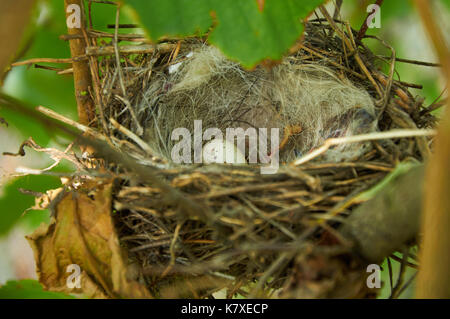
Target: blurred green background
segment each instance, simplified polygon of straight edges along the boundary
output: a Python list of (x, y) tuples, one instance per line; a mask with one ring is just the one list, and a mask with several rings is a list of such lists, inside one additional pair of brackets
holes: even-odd
[[(0, 285), (0, 298), (13, 297), (25, 297), (52, 298), (57, 296), (43, 292), (35, 281), (7, 282), (11, 280), (36, 279), (32, 253), (23, 236), (33, 231), (40, 223), (48, 221), (48, 211), (24, 211), (34, 204), (34, 197), (20, 193), (19, 188), (40, 192), (60, 186), (58, 177), (44, 176), (33, 176), (21, 177), (13, 176), (17, 167), (43, 168), (53, 163), (47, 156), (28, 150), (26, 157), (7, 157), (0, 155)], [(71, 75), (57, 75), (56, 71), (31, 67), (21, 66), (12, 69), (6, 76), (2, 91), (27, 103), (31, 106), (43, 105), (52, 109), (59, 113), (76, 120), (76, 104)], [(397, 57), (430, 62), (436, 62), (436, 58), (428, 41), (420, 20), (409, 0), (385, 0), (381, 10), (381, 28), (369, 29), (368, 33), (382, 38), (396, 49)], [(63, 0), (38, 0), (32, 14), (32, 19), (23, 37), (19, 60), (39, 57), (58, 58), (70, 58), (68, 43), (59, 39), (60, 35), (67, 33)], [(0, 124), (0, 154), (4, 152), (16, 152), (22, 141), (31, 136), (39, 145), (64, 149), (65, 141), (28, 118), (12, 113), (0, 107), (0, 116), (8, 122), (8, 127)], [(402, 81), (424, 85), (422, 90), (413, 89), (412, 92), (425, 98), (425, 105), (429, 105), (441, 95), (445, 86), (438, 69), (402, 63), (397, 63), (396, 69)], [(367, 15), (366, 7), (375, 1), (360, 0), (344, 0), (342, 19), (350, 21), (353, 29), (359, 29)], [(98, 30), (107, 30), (107, 24), (113, 24), (115, 19), (115, 6), (93, 3), (94, 28)], [(434, 1), (435, 12), (446, 35), (450, 36), (450, 0)], [(386, 260), (382, 266), (384, 270), (382, 276), (384, 284), (380, 298), (390, 297), (390, 287)], [(365, 42), (375, 53), (390, 56), (390, 52), (376, 41), (369, 40)], [(54, 171), (69, 171), (73, 168), (67, 163), (62, 162)], [(400, 296), (409, 299), (413, 294), (413, 285)], [(134, 21), (123, 12), (120, 23), (130, 23)], [(405, 281), (415, 275), (415, 270), (407, 269)], [(399, 263), (392, 260), (394, 275), (398, 273)], [(65, 65), (44, 64), (59, 69)]]

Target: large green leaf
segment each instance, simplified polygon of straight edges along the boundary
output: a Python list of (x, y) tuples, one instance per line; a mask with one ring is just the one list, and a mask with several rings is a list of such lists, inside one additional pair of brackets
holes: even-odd
[(46, 291), (44, 291), (41, 285), (37, 281), (33, 280), (22, 280), (20, 281), (8, 281), (5, 285), (0, 287), (0, 299), (74, 299), (74, 297), (61, 293)]
[(304, 27), (301, 21), (324, 0), (312, 0), (308, 1), (300, 0), (267, 0), (263, 1), (251, 0), (195, 0), (167, 0), (163, 1), (153, 0), (127, 0), (128, 4), (133, 8), (152, 40), (156, 41), (163, 36), (181, 36), (203, 34), (212, 26), (212, 30), (209, 36), (209, 41), (221, 49), (226, 55), (241, 62), (244, 66), (251, 67), (265, 59), (278, 60), (295, 42), (300, 36)]
[[(211, 10), (210, 1), (200, 0), (195, 0), (195, 6), (192, 0), (168, 0), (164, 1), (152, 0), (145, 1), (137, 0), (128, 0), (127, 3), (129, 3), (147, 30), (151, 38), (156, 40), (163, 36), (169, 35), (176, 36), (184, 36), (206, 32), (212, 23), (212, 19), (209, 13)], [(216, 1), (212, 0), (211, 3)]]

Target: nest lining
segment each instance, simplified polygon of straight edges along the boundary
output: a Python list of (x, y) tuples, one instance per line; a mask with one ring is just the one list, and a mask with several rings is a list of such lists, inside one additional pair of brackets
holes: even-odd
[[(309, 22), (303, 47), (271, 69), (260, 67), (250, 71), (227, 59), (214, 48), (206, 45), (200, 39), (186, 39), (175, 57), (174, 52), (124, 56), (119, 73), (114, 58), (102, 60), (104, 113), (144, 140), (149, 147), (146, 152), (135, 146), (129, 134), (112, 130), (113, 141), (122, 140), (117, 145), (140, 161), (156, 168), (159, 176), (204, 210), (212, 213), (206, 218), (185, 218), (177, 205), (166, 198), (159, 188), (123, 180), (115, 196), (116, 224), (122, 242), (129, 252), (130, 259), (142, 269), (140, 278), (156, 297), (205, 297), (225, 287), (230, 298), (237, 293), (253, 296), (305, 297), (313, 295), (317, 297), (343, 296), (329, 294), (332, 289), (310, 292), (316, 282), (338, 287), (352, 277), (364, 297), (369, 293), (356, 283), (363, 271), (360, 265), (348, 261), (349, 248), (336, 228), (356, 205), (352, 199), (378, 182), (401, 161), (411, 159), (421, 161), (426, 153), (429, 142), (423, 137), (340, 146), (302, 167), (281, 166), (277, 174), (261, 176), (258, 165), (178, 165), (170, 161), (171, 133), (177, 127), (192, 128), (194, 119), (202, 119), (205, 127), (276, 127), (282, 130), (282, 139), (288, 135), (287, 127), (300, 127), (302, 131), (289, 135), (289, 142), (280, 152), (281, 162), (288, 162), (320, 145), (330, 136), (343, 136), (396, 128), (424, 128), (433, 126), (433, 118), (423, 111), (422, 106), (399, 81), (391, 85), (407, 94), (407, 107), (398, 104), (395, 91), (386, 89), (389, 78), (376, 69), (374, 57), (366, 47), (360, 52), (366, 64), (378, 78), (377, 83), (384, 88), (385, 96), (380, 98), (369, 79), (362, 80), (357, 61), (352, 56), (347, 57), (341, 39), (332, 33), (330, 25), (320, 22)], [(304, 272), (311, 271), (311, 264), (320, 264), (309, 278)], [(329, 265), (339, 263), (340, 267), (325, 267)], [(122, 83), (127, 91), (123, 95)]]
[[(285, 138), (290, 139), (279, 152), (281, 162), (289, 162), (323, 144), (328, 137), (347, 136), (375, 131), (377, 126), (377, 116), (373, 102), (364, 88), (358, 88), (345, 78), (341, 80), (330, 68), (319, 64), (301, 64), (301, 57), (291, 56), (278, 65), (269, 70), (262, 67), (252, 71), (243, 70), (238, 64), (227, 59), (216, 48), (204, 45), (198, 47), (188, 47), (192, 56), (176, 64), (181, 69), (157, 73), (136, 108), (139, 114), (145, 114), (149, 107), (152, 111), (148, 118), (143, 119), (146, 129), (145, 139), (154, 150), (169, 161), (173, 157), (171, 151), (175, 144), (172, 132), (178, 128), (186, 128), (193, 133), (195, 120), (202, 120), (203, 130), (216, 127), (223, 133), (228, 128), (256, 129), (265, 128), (269, 133), (274, 127), (280, 130), (280, 141)], [(341, 146), (326, 154), (326, 160), (335, 161), (357, 157), (365, 149), (358, 144)], [(257, 146), (248, 144), (248, 149), (243, 145), (240, 150), (245, 155), (258, 153)], [(263, 138), (270, 144), (270, 137), (268, 132)]]

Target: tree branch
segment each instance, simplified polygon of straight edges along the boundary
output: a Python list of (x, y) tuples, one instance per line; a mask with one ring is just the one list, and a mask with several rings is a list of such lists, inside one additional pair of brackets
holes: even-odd
[(355, 252), (369, 262), (379, 263), (394, 252), (402, 248), (406, 244), (416, 238), (420, 229), (420, 222), (424, 168), (423, 164), (410, 169), (405, 173), (392, 180), (373, 198), (355, 209), (340, 228), (340, 232), (346, 237), (353, 241), (355, 245)]
[[(73, 69), (75, 94), (77, 105), (79, 121), (81, 124), (89, 126), (95, 119), (95, 104), (89, 93), (89, 88), (92, 87), (92, 81), (90, 71), (89, 62), (85, 60), (81, 61), (73, 61)], [(81, 36), (80, 38), (74, 38), (70, 40), (70, 49), (72, 58), (85, 55), (85, 48), (89, 45), (83, 37), (83, 31), (85, 27), (85, 18), (84, 16), (82, 0), (64, 0), (65, 4), (66, 18), (72, 14), (70, 9), (68, 13), (66, 8), (70, 5), (77, 5), (81, 10), (81, 28), (70, 28), (68, 25), (68, 35)]]
[[(431, 158), (426, 170), (426, 187), (422, 223), (423, 238), (419, 258), (421, 265), (417, 283), (416, 294), (417, 298), (450, 298), (450, 199), (449, 195), (450, 185), (450, 171), (449, 167), (450, 157), (450, 102), (441, 121), (435, 146), (435, 152)], [(447, 47), (445, 39), (432, 13), (429, 0), (415, 0), (416, 7), (442, 65), (444, 74), (450, 81), (450, 51)]]

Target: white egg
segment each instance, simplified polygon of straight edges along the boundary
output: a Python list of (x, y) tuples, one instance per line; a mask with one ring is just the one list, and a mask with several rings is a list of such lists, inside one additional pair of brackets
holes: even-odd
[(171, 65), (170, 65), (168, 69), (170, 75), (171, 74), (172, 74), (178, 71), (178, 70), (181, 66), (184, 63), (182, 62), (178, 62), (178, 63)]
[[(172, 65), (169, 65), (169, 66), (168, 70), (169, 74), (173, 74), (173, 73), (177, 72), (183, 63), (183, 61)], [(191, 50), (186, 56), (186, 58), (189, 58), (193, 56), (193, 52)]]
[(245, 157), (241, 151), (237, 148), (235, 144), (230, 142), (226, 140), (215, 139), (203, 145), (203, 162), (207, 164), (216, 163), (225, 163), (227, 158), (233, 158), (232, 164), (242, 164), (247, 163)]

